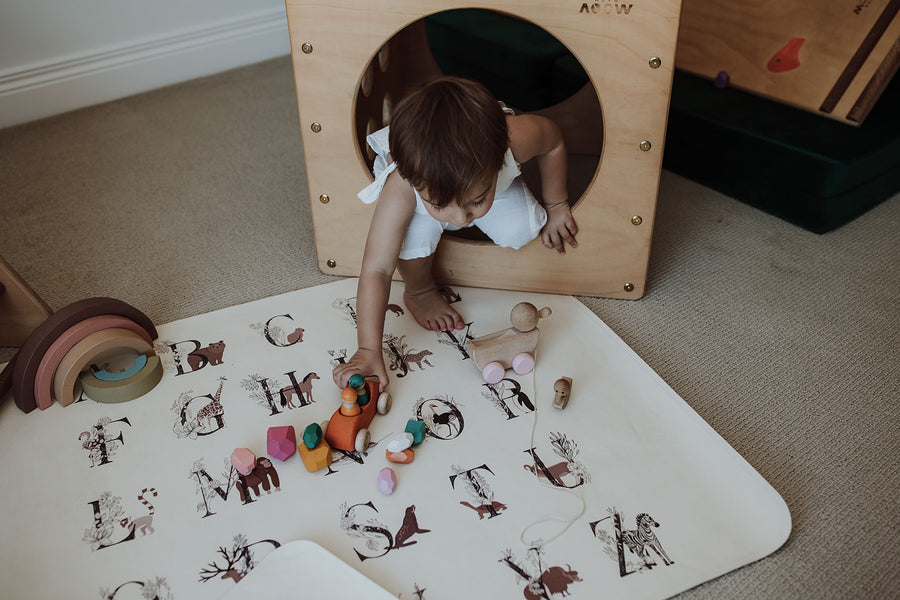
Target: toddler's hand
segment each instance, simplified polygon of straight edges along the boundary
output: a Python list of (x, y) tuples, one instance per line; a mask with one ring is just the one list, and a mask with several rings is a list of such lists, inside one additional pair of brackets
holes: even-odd
[(379, 384), (379, 391), (384, 391), (389, 382), (381, 350), (373, 350), (360, 348), (348, 361), (335, 367), (333, 371), (333, 380), (340, 389), (347, 387), (349, 378), (354, 374), (358, 373), (365, 377), (370, 376), (378, 377)]
[(552, 205), (547, 209), (548, 219), (540, 234), (542, 242), (547, 248), (556, 249), (558, 253), (565, 254), (565, 242), (573, 248), (577, 247), (575, 236), (579, 230), (567, 202)]

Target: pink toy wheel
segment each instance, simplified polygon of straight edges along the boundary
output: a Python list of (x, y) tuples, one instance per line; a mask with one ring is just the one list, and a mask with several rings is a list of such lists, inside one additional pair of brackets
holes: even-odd
[(527, 353), (520, 353), (514, 357), (511, 363), (513, 369), (517, 374), (522, 375), (529, 373), (533, 370), (535, 362), (533, 356)]
[(502, 364), (496, 361), (486, 364), (482, 371), (482, 374), (485, 381), (490, 384), (495, 384), (502, 380), (505, 374), (505, 369)]

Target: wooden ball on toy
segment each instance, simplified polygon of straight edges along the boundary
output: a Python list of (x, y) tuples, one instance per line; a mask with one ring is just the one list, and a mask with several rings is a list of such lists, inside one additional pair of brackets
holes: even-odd
[(528, 302), (522, 302), (514, 306), (510, 314), (510, 320), (513, 327), (517, 330), (523, 332), (527, 332), (533, 330), (537, 325), (540, 318), (545, 318), (551, 314), (551, 310), (548, 306), (539, 310), (532, 304)]
[(347, 387), (342, 390), (341, 397), (343, 401), (348, 403), (357, 401), (358, 394), (357, 390), (352, 387)]
[(348, 382), (349, 386), (355, 388), (359, 388), (365, 385), (365, 381), (362, 375), (358, 374), (353, 374), (350, 378)]

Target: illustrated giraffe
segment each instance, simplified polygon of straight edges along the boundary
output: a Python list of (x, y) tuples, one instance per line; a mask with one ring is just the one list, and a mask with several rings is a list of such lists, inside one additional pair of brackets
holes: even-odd
[(198, 426), (204, 418), (206, 421), (205, 426), (209, 426), (211, 420), (216, 416), (222, 415), (224, 413), (224, 409), (220, 401), (221, 394), (224, 383), (228, 378), (224, 377), (219, 377), (219, 386), (212, 401), (201, 409), (197, 414), (197, 420)]

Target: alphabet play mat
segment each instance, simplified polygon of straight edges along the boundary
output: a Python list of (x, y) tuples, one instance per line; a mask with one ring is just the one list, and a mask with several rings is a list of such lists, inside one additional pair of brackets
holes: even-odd
[[(327, 421), (340, 405), (340, 392), (331, 380), (331, 369), (355, 350), (355, 279), (347, 279), (159, 326), (154, 348), (165, 368), (162, 380), (148, 395), (124, 404), (100, 404), (82, 394), (74, 404), (23, 414), (8, 397), (0, 410), (1, 465), (7, 482), (1, 499), (3, 555), (0, 570), (3, 598), (214, 599), (240, 589), (240, 581), (276, 549), (298, 540), (310, 540), (398, 598), (427, 600), (473, 598), (665, 598), (766, 556), (781, 546), (790, 533), (790, 514), (778, 493), (596, 316), (573, 297), (464, 288), (442, 289), (466, 319), (467, 329), (445, 334), (422, 330), (402, 306), (402, 288), (395, 284), (385, 319), (384, 353), (391, 378), (392, 407), (370, 423), (371, 440), (365, 452), (333, 451), (333, 464), (317, 472), (307, 471), (296, 451), (283, 462), (275, 458), (253, 481), (241, 479), (229, 460), (236, 447), (266, 458), (268, 427), (292, 425), (299, 440), (306, 425)], [(486, 384), (467, 351), (464, 341), (509, 327), (510, 308), (523, 300), (553, 310), (541, 323), (535, 371), (521, 376), (509, 370), (499, 383)], [(386, 438), (405, 429), (409, 420), (425, 422), (425, 436), (409, 465), (386, 461)], [(572, 378), (570, 402), (564, 410), (553, 408), (554, 381)], [(375, 481), (385, 466), (396, 472), (396, 491), (385, 496)], [(336, 590), (347, 582), (334, 575)]]

